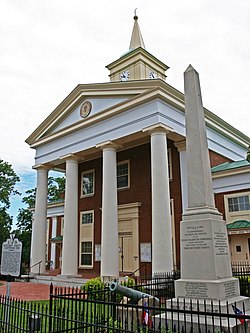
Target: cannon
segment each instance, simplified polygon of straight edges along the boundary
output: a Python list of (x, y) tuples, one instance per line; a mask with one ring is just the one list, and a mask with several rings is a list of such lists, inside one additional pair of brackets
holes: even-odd
[(109, 284), (110, 291), (119, 293), (120, 295), (125, 296), (130, 299), (130, 302), (129, 303), (137, 304), (139, 300), (146, 298), (151, 300), (156, 304), (158, 305), (159, 303), (159, 299), (149, 294), (120, 285), (117, 282), (113, 281)]
[[(147, 313), (151, 318), (159, 313), (159, 299), (149, 294), (120, 285), (117, 282), (113, 281), (109, 284), (110, 291), (115, 292), (123, 296), (120, 305), (117, 306), (117, 318), (122, 321), (123, 325), (128, 325), (128, 330), (132, 330), (133, 327), (137, 327), (138, 323), (145, 324), (144, 314)], [(131, 307), (125, 306), (126, 304), (131, 304)]]

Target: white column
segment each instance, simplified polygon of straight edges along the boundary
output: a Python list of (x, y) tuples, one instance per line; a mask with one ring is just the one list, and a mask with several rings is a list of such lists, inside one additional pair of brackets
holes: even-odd
[(62, 264), (61, 275), (70, 276), (77, 276), (78, 272), (78, 252), (79, 248), (78, 243), (78, 162), (77, 158), (72, 155), (67, 156), (62, 158), (66, 160), (66, 173), (65, 196), (64, 221), (63, 243), (62, 254)]
[[(55, 269), (56, 253), (56, 245), (55, 243), (51, 243), (51, 258), (52, 264), (51, 268), (54, 269)], [(51, 238), (52, 238), (56, 237), (57, 225), (57, 217), (53, 217), (52, 220), (52, 234)]]
[(119, 266), (118, 243), (118, 218), (117, 195), (117, 175), (116, 152), (116, 146), (109, 142), (100, 146), (103, 151), (103, 176), (102, 199), (102, 225), (101, 248), (101, 277), (119, 277)]
[(172, 244), (171, 212), (170, 207), (169, 175), (168, 166), (167, 141), (166, 135), (169, 131), (165, 126), (161, 125), (150, 129), (151, 141), (151, 172), (152, 194), (152, 273), (154, 274), (160, 272), (171, 272), (173, 269)]
[(32, 229), (31, 255), (31, 273), (39, 273), (39, 265), (32, 267), (34, 265), (41, 261), (40, 268), (40, 273), (45, 273), (46, 249), (46, 234), (47, 212), (47, 198), (48, 176), (48, 168), (43, 165), (36, 167), (37, 171), (37, 184), (36, 195), (35, 208), (34, 219)]
[(187, 168), (186, 149), (186, 145), (185, 141), (180, 141), (182, 142), (177, 142), (174, 144), (178, 149), (179, 153), (180, 167), (181, 181), (182, 201), (182, 210), (183, 214), (186, 210), (188, 205), (188, 198), (187, 179)]

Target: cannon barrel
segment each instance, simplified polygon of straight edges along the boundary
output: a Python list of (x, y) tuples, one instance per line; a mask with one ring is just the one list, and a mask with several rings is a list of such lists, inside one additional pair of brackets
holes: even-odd
[(110, 291), (115, 292), (117, 292), (123, 296), (125, 296), (129, 298), (134, 302), (138, 302), (140, 299), (145, 298), (156, 298), (146, 293), (141, 292), (137, 290), (120, 285), (117, 282), (113, 281), (109, 284)]

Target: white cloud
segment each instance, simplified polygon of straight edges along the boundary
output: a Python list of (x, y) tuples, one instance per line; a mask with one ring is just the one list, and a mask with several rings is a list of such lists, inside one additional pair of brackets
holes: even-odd
[(107, 1), (97, 0), (88, 1), (76, 0), (2, 0), (0, 4), (0, 100), (1, 104), (0, 141), (0, 157), (11, 163), (18, 172), (30, 170), (34, 162), (34, 153), (24, 141), (33, 131), (74, 88), (79, 83), (102, 82), (109, 80), (106, 65), (116, 59), (128, 50), (133, 24), (134, 9), (137, 7), (139, 22), (147, 50), (170, 66), (167, 82), (183, 92), (183, 72), (191, 62), (200, 74), (204, 106), (245, 133), (249, 135), (249, 115), (250, 85), (249, 81), (250, 63), (250, 1), (241, 0), (240, 4), (232, 0), (225, 1), (209, 0), (169, 0), (131, 0), (123, 1), (111, 0)]

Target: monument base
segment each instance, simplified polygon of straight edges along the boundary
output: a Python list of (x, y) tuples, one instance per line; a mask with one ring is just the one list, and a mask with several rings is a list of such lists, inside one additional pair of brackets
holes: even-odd
[(180, 279), (175, 281), (175, 292), (178, 298), (202, 299), (207, 300), (214, 300), (221, 301), (228, 300), (240, 296), (239, 280), (233, 277), (219, 279), (213, 280), (209, 280), (201, 279), (203, 280), (195, 279)]
[(167, 329), (170, 331), (175, 330), (181, 332), (198, 332), (202, 333), (213, 332), (233, 332), (242, 333), (249, 332), (249, 320), (244, 319), (243, 316), (233, 317), (230, 318), (224, 314), (235, 314), (233, 307), (234, 305), (248, 316), (250, 313), (250, 301), (248, 297), (238, 296), (227, 300), (221, 301), (212, 300), (175, 298), (167, 301), (167, 309), (173, 309), (173, 311), (170, 310), (163, 314), (154, 316), (153, 320), (156, 327), (163, 327), (167, 325)]

